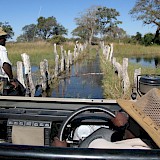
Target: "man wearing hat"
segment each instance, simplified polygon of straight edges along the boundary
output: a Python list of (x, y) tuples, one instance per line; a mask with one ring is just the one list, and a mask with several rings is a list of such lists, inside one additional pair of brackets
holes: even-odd
[[(125, 137), (125, 140), (123, 140), (116, 142), (112, 142), (108, 141), (105, 139), (97, 139), (91, 142), (89, 146), (89, 148), (108, 148), (135, 149), (144, 149), (159, 148), (160, 146), (160, 89), (156, 88), (154, 88), (150, 90), (144, 95), (137, 100), (136, 101), (130, 100), (128, 100), (118, 99), (117, 102), (122, 109), (127, 113), (132, 121), (130, 122), (136, 121), (133, 123), (129, 123), (129, 125), (126, 131), (129, 131), (130, 129), (131, 128), (135, 130), (139, 130), (139, 134), (141, 131), (141, 135), (135, 135), (137, 134), (131, 135), (134, 137)], [(112, 119), (113, 124), (117, 126), (123, 126), (126, 122), (126, 121), (125, 117), (121, 115), (117, 115), (116, 117)]]
[(3, 27), (0, 27), (0, 95), (13, 95), (9, 93), (11, 90), (10, 91), (11, 87), (13, 92), (14, 89), (15, 91), (18, 86), (18, 84), (16, 80), (14, 79), (12, 71), (12, 65), (9, 59), (8, 60), (8, 56), (7, 51), (5, 46), (7, 33), (1, 28)]
[[(153, 88), (144, 95), (137, 100), (136, 101), (130, 100), (128, 100), (118, 99), (117, 102), (122, 109), (129, 115), (129, 121), (135, 123), (129, 123), (127, 128), (125, 128), (125, 131), (124, 140), (122, 140), (111, 142), (111, 140), (102, 137), (105, 137), (103, 136), (96, 136), (96, 130), (92, 135), (92, 137), (93, 141), (88, 141), (90, 142), (87, 147), (92, 148), (124, 149), (144, 149), (159, 148), (160, 146), (160, 89), (156, 88)], [(113, 124), (114, 125), (118, 127), (126, 126), (124, 125), (129, 122), (128, 121), (128, 117), (123, 112), (119, 112), (115, 115), (117, 116), (111, 120)], [(65, 141), (60, 141), (56, 136), (52, 144), (54, 146), (62, 147), (66, 147), (67, 145)], [(141, 135), (136, 134), (131, 132), (130, 128), (134, 128), (134, 130), (137, 130)], [(106, 130), (106, 134), (108, 134), (107, 128)], [(102, 133), (105, 134), (105, 131)]]

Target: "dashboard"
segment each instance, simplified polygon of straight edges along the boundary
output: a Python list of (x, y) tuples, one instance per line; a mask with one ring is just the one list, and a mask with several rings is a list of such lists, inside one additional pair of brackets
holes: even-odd
[[(41, 100), (42, 101), (32, 100), (21, 100), (23, 99), (18, 100), (8, 99), (10, 100), (2, 99), (0, 106), (0, 126), (1, 124), (0, 133), (0, 138), (1, 142), (10, 143), (20, 144), (19, 140), (16, 143), (13, 139), (13, 137), (18, 137), (15, 139), (23, 139), (23, 137), (34, 137), (34, 138), (30, 140), (32, 142), (29, 143), (29, 139), (26, 143), (24, 140), (22, 144), (33, 145), (50, 146), (54, 137), (58, 135), (58, 132), (64, 120), (69, 116), (76, 110), (82, 107), (87, 106), (101, 106), (112, 107), (116, 110), (119, 107), (115, 104), (110, 104), (110, 105), (102, 103), (84, 102), (67, 102), (59, 101), (53, 102), (50, 98), (48, 102)], [(106, 117), (105, 113), (98, 112), (93, 114), (93, 113), (88, 111), (79, 115), (74, 119), (66, 126), (64, 138), (66, 138), (69, 144), (73, 147), (77, 146), (77, 142), (82, 140), (89, 135), (102, 126), (109, 127), (107, 123), (110, 117)], [(32, 143), (38, 135), (43, 138), (43, 142), (39, 144), (40, 143)], [(32, 134), (28, 133), (27, 135), (26, 127)], [(36, 134), (35, 138), (33, 135)], [(40, 135), (39, 133), (43, 133)]]

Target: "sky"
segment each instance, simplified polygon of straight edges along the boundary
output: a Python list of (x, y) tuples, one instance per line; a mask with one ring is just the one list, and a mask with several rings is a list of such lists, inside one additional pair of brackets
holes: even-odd
[(3, 0), (0, 4), (0, 12), (1, 10), (0, 18), (0, 22), (4, 23), (5, 22), (9, 22), (9, 23), (12, 27), (15, 34), (13, 38), (13, 40), (17, 40), (16, 39), (21, 33), (22, 35), (22, 29), (25, 25), (36, 24), (37, 24), (37, 21), (38, 17), (42, 16), (46, 18), (53, 16), (57, 19), (57, 22), (64, 26), (68, 31), (68, 36), (70, 39), (72, 30), (76, 28), (77, 27), (74, 19), (80, 16), (80, 12), (81, 13), (85, 11), (89, 8), (93, 6), (101, 6), (109, 8), (113, 8), (117, 10), (120, 14), (118, 18), (118, 20), (122, 21), (122, 24), (118, 26), (126, 31), (128, 35), (136, 35), (137, 32), (139, 32), (143, 35), (150, 32), (155, 33), (156, 28), (150, 25), (151, 26), (148, 25), (144, 26), (142, 22), (143, 21), (135, 21), (128, 12), (135, 6), (136, 0)]

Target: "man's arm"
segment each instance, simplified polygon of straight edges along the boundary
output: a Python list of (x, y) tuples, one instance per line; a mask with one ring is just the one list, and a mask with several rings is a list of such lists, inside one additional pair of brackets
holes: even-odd
[(13, 77), (12, 68), (10, 64), (6, 62), (5, 63), (4, 61), (3, 65), (2, 69), (3, 68), (5, 72), (8, 76), (10, 80), (10, 83), (16, 88), (17, 87), (17, 83), (15, 82), (14, 81)]
[(7, 75), (8, 75), (9, 79), (12, 80), (13, 78), (12, 68), (10, 64), (5, 62), (3, 63), (3, 67), (2, 67)]

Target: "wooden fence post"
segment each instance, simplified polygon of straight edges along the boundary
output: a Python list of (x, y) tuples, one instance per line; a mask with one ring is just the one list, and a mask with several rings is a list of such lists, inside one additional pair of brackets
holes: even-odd
[(22, 84), (25, 89), (26, 87), (24, 82), (23, 69), (23, 63), (21, 61), (17, 61), (17, 77), (18, 81)]
[(59, 55), (56, 55), (55, 60), (55, 74), (54, 72), (55, 77), (57, 77), (59, 72)]
[(114, 56), (112, 61), (113, 67), (115, 71), (115, 73), (117, 73), (119, 78), (122, 78), (123, 77), (122, 72), (123, 72), (122, 69), (122, 65), (120, 63), (116, 62), (116, 58)]
[(42, 77), (41, 82), (43, 92), (44, 91), (48, 89), (49, 87), (48, 82), (49, 78), (48, 63), (48, 62), (45, 58), (44, 60), (40, 62), (40, 72)]
[(57, 54), (57, 48), (55, 43), (54, 45), (54, 51), (55, 57)]
[(61, 71), (62, 73), (65, 69), (65, 62), (64, 53), (63, 46), (61, 46)]
[(110, 46), (108, 45), (105, 46), (106, 54), (106, 59), (109, 60), (110, 48)]
[(26, 85), (27, 83), (27, 87), (29, 94), (28, 92), (29, 96), (33, 97), (35, 94), (35, 87), (32, 79), (31, 70), (30, 60), (29, 56), (25, 53), (21, 54), (21, 55), (23, 62), (25, 70), (25, 74), (27, 82)]
[(110, 62), (113, 56), (113, 43), (111, 43), (110, 46), (110, 53), (109, 60)]
[(71, 66), (73, 64), (72, 55), (71, 51), (69, 50), (68, 50), (69, 62)]
[(77, 49), (75, 45), (74, 50), (74, 60), (76, 60), (77, 56)]
[(66, 69), (69, 70), (70, 68), (70, 50), (68, 50), (68, 53), (66, 59), (67, 59), (66, 62), (67, 60), (66, 65)]
[(115, 66), (116, 58), (114, 56), (112, 60), (112, 65)]
[(128, 58), (123, 58), (123, 65), (122, 70), (123, 78), (123, 82), (124, 94), (126, 94), (130, 86), (130, 83), (128, 74), (127, 70), (128, 66)]
[[(140, 87), (138, 86), (139, 79), (138, 79), (138, 81), (137, 81), (137, 77), (138, 75), (141, 75), (141, 68), (138, 69), (135, 69), (135, 72), (134, 72), (134, 86), (133, 86), (134, 89), (133, 92), (136, 92), (137, 93), (137, 87)], [(139, 78), (140, 78), (140, 77)]]

